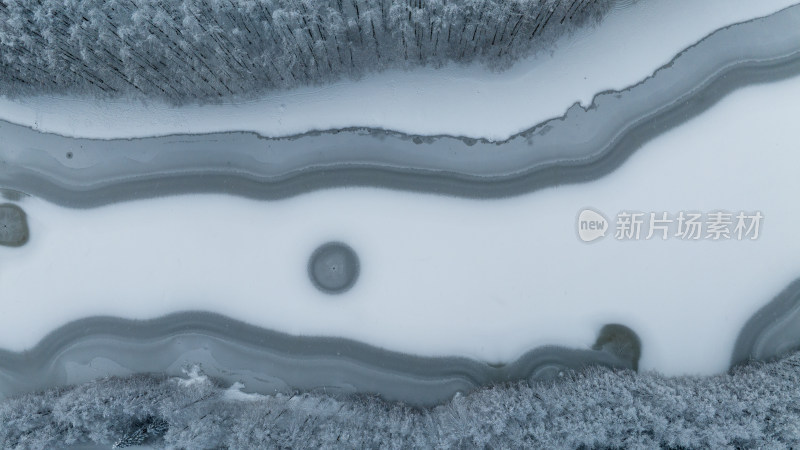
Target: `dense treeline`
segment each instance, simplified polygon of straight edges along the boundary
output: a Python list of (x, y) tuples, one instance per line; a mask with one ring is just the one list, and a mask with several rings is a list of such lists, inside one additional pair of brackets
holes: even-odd
[(549, 382), (500, 384), (461, 395), (434, 408), (415, 408), (396, 402), (387, 402), (373, 396), (332, 396), (323, 392), (258, 396), (219, 386), (215, 380), (196, 373), (189, 380), (147, 375), (118, 378), (114, 377), (0, 400), (0, 448), (15, 449), (63, 448), (78, 443), (124, 447), (148, 442), (156, 448), (198, 448), (209, 449), (286, 448), (585, 449), (765, 449), (800, 449), (800, 351), (774, 361), (734, 367), (728, 375), (668, 377), (649, 371), (644, 373), (595, 367), (569, 373)]
[(197, 0), (193, 1), (139, 0), (0, 0), (0, 93), (8, 95), (55, 92), (113, 96), (130, 95), (165, 98), (173, 102), (256, 95), (263, 91), (325, 81), (344, 76), (357, 76), (366, 71), (420, 65), (439, 66), (449, 61), (464, 62), (479, 60), (494, 67), (505, 67), (518, 57), (548, 46), (560, 35), (586, 23), (600, 19), (614, 0)]

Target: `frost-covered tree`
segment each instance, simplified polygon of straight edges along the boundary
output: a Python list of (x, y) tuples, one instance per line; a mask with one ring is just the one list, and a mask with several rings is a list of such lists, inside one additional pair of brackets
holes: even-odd
[(515, 59), (549, 47), (557, 38), (587, 24), (596, 23), (609, 8), (612, 0), (146, 0), (1, 0), (0, 5), (0, 95), (17, 95), (49, 93), (162, 98), (175, 103), (217, 101), (228, 98), (251, 97), (270, 90), (331, 81), (341, 77), (357, 77), (366, 72), (388, 68), (479, 61), (497, 69), (509, 66)]

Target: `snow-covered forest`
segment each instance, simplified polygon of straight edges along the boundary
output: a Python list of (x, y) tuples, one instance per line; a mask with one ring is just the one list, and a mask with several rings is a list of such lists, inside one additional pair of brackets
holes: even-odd
[(157, 97), (176, 103), (252, 96), (270, 90), (329, 81), (345, 76), (356, 77), (365, 72), (387, 68), (478, 61), (497, 68), (507, 67), (517, 58), (548, 47), (557, 37), (587, 23), (600, 20), (614, 0), (221, 0), (179, 1), (158, 0), (0, 1), (0, 94), (11, 96), (30, 93), (64, 93), (109, 96)]

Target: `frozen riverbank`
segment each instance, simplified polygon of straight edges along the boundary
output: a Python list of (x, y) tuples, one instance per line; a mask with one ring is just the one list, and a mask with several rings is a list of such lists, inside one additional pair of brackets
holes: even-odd
[(589, 105), (596, 94), (605, 90), (620, 90), (643, 80), (683, 50), (719, 28), (772, 13), (795, 3), (790, 0), (772, 0), (760, 2), (718, 0), (699, 2), (688, 0), (651, 0), (632, 3), (620, 1), (599, 27), (581, 31), (556, 43), (553, 50), (519, 62), (510, 70), (500, 73), (478, 66), (392, 71), (364, 77), (357, 81), (343, 81), (327, 86), (295, 89), (240, 103), (173, 108), (156, 102), (100, 101), (52, 96), (0, 101), (0, 118), (48, 132), (77, 137), (116, 138), (228, 131), (252, 131), (265, 136), (287, 136), (310, 131), (352, 127), (371, 127), (422, 135), (444, 134), (502, 140), (545, 120), (560, 116), (574, 103)]
[(444, 448), (462, 447), (525, 448), (529, 447), (572, 448), (603, 446), (626, 448), (682, 447), (687, 448), (791, 448), (800, 445), (799, 417), (797, 408), (800, 359), (796, 353), (776, 362), (741, 367), (728, 376), (667, 378), (653, 373), (640, 374), (597, 368), (576, 373), (554, 383), (537, 384), (515, 383), (498, 385), (458, 397), (435, 408), (418, 409), (370, 397), (340, 399), (320, 393), (268, 396), (243, 393), (241, 385), (217, 385), (215, 380), (194, 371), (180, 377), (141, 376), (105, 379), (64, 389), (50, 390), (0, 402), (0, 418), (7, 426), (0, 429), (0, 445), (5, 447), (49, 448), (66, 444), (101, 445), (149, 444), (156, 448), (340, 447), (344, 440), (353, 447)]
[[(618, 366), (606, 353), (588, 349), (604, 324), (622, 323), (640, 336), (642, 367), (669, 374), (718, 373), (749, 356), (769, 358), (796, 344), (796, 282), (800, 267), (794, 229), (800, 215), (787, 204), (786, 192), (800, 192), (797, 176), (798, 105), (786, 99), (800, 98), (800, 5), (718, 31), (686, 50), (646, 80), (623, 90), (599, 94), (588, 108), (577, 106), (506, 141), (404, 134), (364, 128), (314, 132), (277, 140), (240, 132), (119, 140), (68, 138), (2, 122), (0, 189), (8, 204), (0, 205), (0, 290), (11, 302), (0, 320), (0, 341), (10, 390), (21, 391), (114, 373), (175, 370), (177, 363), (231, 358), (219, 369), (234, 378), (268, 370), (250, 367), (230, 368), (250, 359), (235, 332), (218, 334), (219, 321), (191, 323), (175, 336), (169, 330), (185, 322), (157, 318), (197, 310), (227, 316), (228, 331), (248, 327), (289, 340), (317, 336), (410, 360), (467, 361), (458, 373), (430, 372), (422, 390), (414, 373), (382, 372), (380, 359), (329, 363), (325, 351), (319, 363), (341, 374), (337, 387), (395, 398), (429, 388), (423, 397), (436, 400), (488, 383), (529, 377), (549, 358), (568, 368), (588, 362)], [(647, 239), (621, 243), (612, 233), (589, 246), (576, 237), (576, 215), (587, 206), (614, 219), (619, 212), (748, 212), (766, 220), (758, 239)], [(283, 374), (252, 389), (309, 388), (324, 386), (325, 377), (302, 381), (294, 364), (274, 355)], [(331, 241), (353, 253), (317, 265), (313, 255)], [(101, 330), (73, 341), (57, 337), (81, 324)], [(140, 318), (162, 324), (147, 333), (134, 333)], [(131, 331), (112, 344), (105, 340), (115, 325)], [(539, 360), (526, 357), (549, 345), (562, 347)], [(132, 347), (149, 336), (160, 341), (155, 347)], [(151, 367), (137, 352), (160, 355)], [(40, 343), (70, 341), (69, 350)], [(203, 352), (181, 351), (188, 341)]]

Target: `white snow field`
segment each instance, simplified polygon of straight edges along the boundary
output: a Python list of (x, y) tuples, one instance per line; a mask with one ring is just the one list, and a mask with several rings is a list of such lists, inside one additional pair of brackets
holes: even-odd
[(794, 4), (797, 0), (648, 0), (638, 2), (622, 1), (598, 27), (563, 39), (553, 50), (519, 62), (510, 70), (499, 73), (481, 66), (453, 66), (438, 70), (391, 71), (370, 75), (356, 81), (341, 81), (332, 85), (290, 90), (245, 103), (198, 106), (172, 107), (160, 104), (122, 101), (99, 102), (95, 100), (47, 97), (12, 100), (0, 97), (0, 119), (33, 127), (38, 130), (76, 137), (117, 138), (225, 131), (252, 131), (271, 137), (292, 135), (309, 131), (349, 127), (373, 127), (424, 135), (444, 134), (501, 140), (547, 119), (560, 116), (576, 101), (589, 106), (594, 95), (605, 90), (619, 90), (643, 80), (681, 51), (721, 27), (772, 13)]
[[(60, 207), (32, 197), (19, 203), (28, 213), (32, 240), (22, 248), (0, 248), (0, 287), (5, 305), (0, 320), (0, 347), (18, 352), (32, 347), (50, 331), (73, 320), (99, 314), (144, 319), (189, 309), (217, 312), (252, 324), (293, 334), (342, 336), (393, 350), (423, 355), (462, 355), (490, 362), (510, 362), (531, 348), (548, 344), (587, 349), (604, 323), (623, 323), (641, 336), (643, 352), (640, 367), (668, 374), (708, 374), (726, 371), (737, 334), (750, 316), (800, 274), (800, 211), (793, 198), (800, 190), (800, 132), (795, 119), (800, 116), (800, 77), (738, 89), (700, 116), (650, 141), (613, 173), (593, 182), (550, 188), (508, 199), (476, 200), (371, 188), (344, 188), (319, 191), (280, 201), (261, 201), (221, 195), (185, 195), (127, 202), (85, 210)], [(577, 238), (576, 217), (583, 207), (593, 207), (613, 221), (618, 211), (760, 211), (764, 217), (758, 240), (684, 241), (677, 238), (618, 242), (612, 234), (588, 245)], [(305, 267), (315, 247), (329, 240), (343, 240), (359, 254), (362, 273), (351, 291), (328, 296), (313, 287)]]

